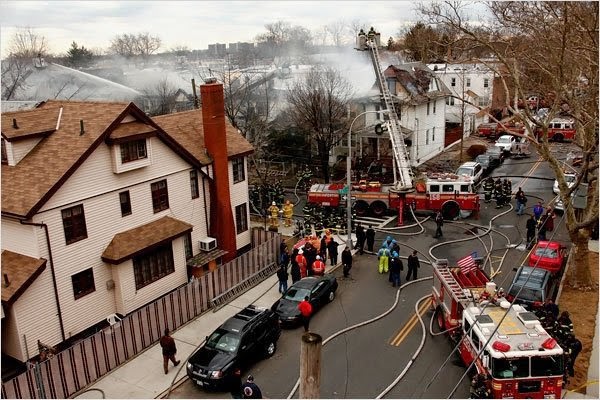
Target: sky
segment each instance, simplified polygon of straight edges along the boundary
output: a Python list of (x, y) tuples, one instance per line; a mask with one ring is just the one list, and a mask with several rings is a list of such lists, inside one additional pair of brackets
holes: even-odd
[(210, 43), (252, 42), (257, 35), (266, 32), (264, 25), (279, 20), (302, 26), (314, 31), (334, 22), (359, 20), (366, 26), (373, 26), (381, 33), (382, 39), (397, 35), (401, 27), (414, 23), (418, 17), (414, 1), (107, 1), (12, 1), (0, 0), (0, 48), (2, 57), (6, 56), (10, 40), (16, 29), (30, 27), (38, 34), (46, 38), (52, 54), (65, 54), (73, 40), (89, 49), (108, 48), (112, 38), (119, 34), (147, 32), (162, 39), (162, 45), (159, 52), (168, 50), (176, 46), (186, 46), (191, 49), (207, 49)]

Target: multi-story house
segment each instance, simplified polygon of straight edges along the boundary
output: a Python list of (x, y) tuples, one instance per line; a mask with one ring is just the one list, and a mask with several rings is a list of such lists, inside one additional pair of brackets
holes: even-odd
[[(210, 83), (202, 86), (203, 109), (150, 118), (133, 103), (48, 101), (31, 110), (2, 114), (1, 128), (2, 136), (2, 352), (24, 362), (38, 353), (38, 340), (52, 347), (102, 323), (111, 314), (125, 315), (184, 284), (220, 259), (225, 262), (250, 246), (247, 169), (246, 158), (254, 149), (224, 118), (222, 85)], [(203, 251), (202, 264), (195, 268), (188, 267), (187, 261)]]
[[(425, 64), (415, 62), (398, 65), (391, 65), (383, 72), (389, 90), (395, 102), (396, 112), (399, 118), (409, 154), (411, 165), (417, 166), (432, 158), (444, 150), (445, 126), (445, 114), (446, 100), (450, 93), (448, 89)], [(363, 163), (368, 163), (374, 160), (379, 160), (391, 167), (392, 155), (388, 134), (376, 134), (374, 127), (386, 119), (385, 115), (373, 112), (365, 113), (363, 129), (357, 129), (357, 139), (358, 157), (362, 159)], [(367, 96), (357, 100), (358, 107), (356, 114), (366, 111), (378, 111), (382, 109), (381, 98), (378, 87), (374, 86)]]
[(446, 100), (446, 121), (453, 126), (463, 125), (463, 132), (468, 133), (472, 132), (481, 123), (488, 122), (488, 113), (492, 98), (494, 78), (496, 76), (493, 70), (481, 63), (463, 63), (459, 64), (428, 64), (429, 67), (448, 88), (452, 94)]

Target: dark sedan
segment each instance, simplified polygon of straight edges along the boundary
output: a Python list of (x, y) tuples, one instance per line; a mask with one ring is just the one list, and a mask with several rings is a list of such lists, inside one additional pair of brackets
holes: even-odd
[(336, 278), (332, 275), (325, 275), (323, 276), (315, 276), (303, 278), (292, 285), (279, 300), (275, 302), (271, 308), (278, 316), (282, 325), (287, 326), (297, 326), (300, 322), (300, 312), (297, 305), (303, 300), (305, 296), (308, 296), (314, 312), (326, 304), (334, 300), (338, 284)]

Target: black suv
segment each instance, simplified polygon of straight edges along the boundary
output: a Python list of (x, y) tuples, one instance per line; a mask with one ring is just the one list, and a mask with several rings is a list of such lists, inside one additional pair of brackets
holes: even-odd
[(243, 368), (260, 358), (273, 356), (276, 349), (276, 344), (281, 332), (277, 315), (268, 309), (256, 307), (252, 305), (245, 308), (229, 319), (207, 337), (203, 346), (190, 356), (187, 365), (187, 375), (193, 382), (202, 387), (213, 390), (228, 390), (234, 370), (238, 368)]

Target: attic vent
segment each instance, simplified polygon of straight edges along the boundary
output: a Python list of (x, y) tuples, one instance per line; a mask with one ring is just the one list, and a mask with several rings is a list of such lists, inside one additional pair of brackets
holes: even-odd
[(15, 129), (19, 129), (16, 118), (13, 118), (13, 128)]
[(85, 133), (84, 126), (84, 121), (82, 120), (80, 120), (80, 135), (83, 135)]

